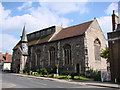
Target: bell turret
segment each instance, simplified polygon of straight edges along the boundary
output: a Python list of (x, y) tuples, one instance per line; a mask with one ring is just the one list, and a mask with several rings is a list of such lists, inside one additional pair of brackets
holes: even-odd
[(28, 42), (26, 33), (25, 26), (24, 26), (21, 38), (21, 45), (20, 46), (23, 52), (28, 52), (28, 45), (27, 47)]
[(27, 42), (27, 37), (26, 33), (25, 26), (24, 26), (21, 38), (22, 43), (23, 42)]

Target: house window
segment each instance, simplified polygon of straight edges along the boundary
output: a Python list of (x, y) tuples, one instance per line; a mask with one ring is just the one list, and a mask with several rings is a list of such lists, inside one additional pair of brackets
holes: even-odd
[(43, 32), (43, 37), (45, 35), (45, 31), (41, 31)]
[(71, 55), (71, 46), (67, 44), (68, 45), (64, 45), (63, 50), (64, 48), (64, 63), (67, 64), (72, 64)]
[(95, 59), (96, 61), (100, 61), (101, 60), (100, 53), (101, 44), (99, 39), (97, 38), (94, 42), (94, 47)]
[(43, 36), (43, 31), (41, 31), (41, 36)]
[(51, 33), (51, 29), (48, 29), (47, 32), (47, 34), (50, 34)]
[(55, 65), (55, 48), (54, 47), (50, 47), (49, 52), (49, 57), (50, 65)]
[(37, 32), (36, 35), (36, 37), (39, 37), (39, 32)]

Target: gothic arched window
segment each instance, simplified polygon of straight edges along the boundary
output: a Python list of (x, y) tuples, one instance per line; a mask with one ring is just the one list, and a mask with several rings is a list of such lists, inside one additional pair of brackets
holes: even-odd
[(49, 50), (49, 57), (50, 65), (55, 65), (55, 48), (54, 47), (50, 47)]
[(97, 38), (94, 42), (94, 47), (95, 59), (96, 61), (100, 61), (101, 60), (100, 53), (101, 44), (99, 39)]
[(71, 46), (69, 44), (65, 44), (67, 45), (64, 45), (63, 50), (64, 48), (64, 63), (67, 64), (72, 64), (71, 53)]
[(40, 65), (41, 59), (40, 61), (41, 57), (41, 52), (38, 48), (36, 51), (36, 55), (35, 64), (36, 66), (40, 66), (41, 64)]

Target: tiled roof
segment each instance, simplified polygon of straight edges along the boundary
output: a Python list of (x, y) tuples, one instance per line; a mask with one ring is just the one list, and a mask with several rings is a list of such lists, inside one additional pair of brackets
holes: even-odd
[[(41, 38), (40, 38), (33, 40), (32, 40), (28, 42), (28, 46), (29, 46), (42, 43), (48, 42), (50, 38), (51, 38), (53, 34), (51, 34), (45, 37)], [(17, 49), (20, 45), (20, 40), (15, 47), (14, 46), (13, 50)]]
[(91, 21), (77, 25), (66, 28), (62, 29), (52, 40), (53, 41), (62, 39), (70, 37), (72, 37), (76, 36), (81, 35), (87, 30), (89, 26), (93, 21)]
[[(54, 41), (63, 39), (76, 36), (84, 34), (84, 33), (88, 28), (93, 21), (94, 20), (91, 21), (77, 25), (72, 26), (70, 27), (64, 28), (53, 37), (51, 37), (55, 34), (51, 34), (45, 37), (36, 39), (34, 40), (32, 40), (28, 42), (28, 46), (29, 46), (42, 43)], [(14, 46), (13, 50), (17, 49), (20, 45), (20, 40), (15, 47)]]
[(12, 55), (8, 54), (9, 53), (4, 54), (0, 53), (0, 55), (3, 62), (4, 60), (4, 63), (11, 63), (12, 61)]
[(46, 43), (44, 42), (49, 42), (49, 40), (52, 36), (54, 34), (51, 34), (47, 36), (38, 40), (35, 44)]

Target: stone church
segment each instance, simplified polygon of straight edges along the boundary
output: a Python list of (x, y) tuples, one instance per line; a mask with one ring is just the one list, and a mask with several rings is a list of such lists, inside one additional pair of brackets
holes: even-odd
[(85, 74), (89, 73), (90, 70), (96, 70), (100, 71), (102, 70), (106, 70), (107, 68), (106, 60), (100, 57), (100, 51), (106, 47), (106, 41), (102, 31), (96, 18), (93, 18), (95, 19), (78, 25), (71, 26), (66, 28), (55, 26), (50, 27), (42, 29), (32, 33), (26, 34), (25, 26), (24, 25), (23, 32), (21, 38), (21, 40), (17, 43), (13, 49), (13, 57), (12, 70), (16, 71), (17, 72), (22, 72), (22, 71), (24, 67), (28, 67), (29, 69), (30, 70), (43, 68), (43, 67), (47, 69), (49, 71), (53, 69), (56, 65), (58, 65), (59, 73), (68, 73), (66, 72), (72, 73), (76, 73)]

